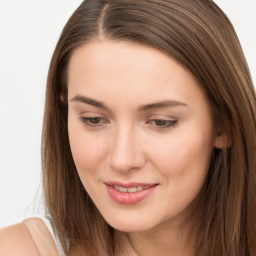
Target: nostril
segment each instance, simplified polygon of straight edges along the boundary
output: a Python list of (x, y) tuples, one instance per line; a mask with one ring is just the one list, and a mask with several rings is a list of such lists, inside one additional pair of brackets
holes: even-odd
[(141, 169), (145, 164), (145, 159), (141, 156), (136, 155), (136, 156), (128, 158), (128, 157), (124, 159), (119, 158), (114, 158), (110, 159), (109, 164), (111, 168), (115, 171), (123, 173), (134, 171)]

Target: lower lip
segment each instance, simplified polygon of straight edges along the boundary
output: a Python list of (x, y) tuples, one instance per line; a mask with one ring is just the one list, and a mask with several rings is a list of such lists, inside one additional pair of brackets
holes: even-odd
[(139, 191), (131, 193), (127, 192), (121, 192), (113, 188), (112, 186), (106, 185), (107, 190), (111, 198), (118, 203), (123, 204), (127, 204), (127, 205), (131, 204), (135, 204), (141, 201), (147, 197), (154, 191), (157, 186), (158, 185), (155, 185), (151, 187), (144, 190)]

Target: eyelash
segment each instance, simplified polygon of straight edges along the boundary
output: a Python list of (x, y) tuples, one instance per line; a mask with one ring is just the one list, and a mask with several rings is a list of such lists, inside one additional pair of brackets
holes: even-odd
[[(81, 117), (80, 119), (82, 123), (90, 127), (92, 127), (96, 128), (101, 127), (104, 123), (108, 123), (108, 121), (106, 121), (106, 119), (102, 117), (98, 117), (96, 116), (94, 117)], [(94, 119), (100, 119), (101, 121), (103, 120), (105, 121), (99, 123), (93, 124), (91, 121)]]
[[(161, 130), (165, 130), (170, 129), (174, 127), (178, 124), (178, 120), (177, 119), (173, 120), (159, 119), (153, 119), (149, 121), (148, 120), (147, 124), (151, 124), (154, 123), (154, 129)], [(106, 118), (100, 117), (94, 116), (96, 117), (82, 117), (80, 118), (81, 122), (87, 126), (95, 128), (99, 128), (105, 124), (110, 123), (105, 119)], [(164, 125), (160, 125), (160, 126), (155, 123), (160, 121), (165, 123)], [(99, 119), (99, 123), (92, 123), (93, 118), (95, 120)]]
[[(178, 120), (177, 119), (173, 120), (159, 119), (152, 119), (154, 120), (150, 120), (150, 121), (146, 123), (150, 123), (154, 122), (154, 128), (160, 130), (165, 130), (170, 129), (174, 127), (178, 124)], [(160, 125), (156, 125), (156, 121), (157, 122), (161, 121), (159, 122), (165, 122), (166, 124), (162, 125), (158, 126)]]

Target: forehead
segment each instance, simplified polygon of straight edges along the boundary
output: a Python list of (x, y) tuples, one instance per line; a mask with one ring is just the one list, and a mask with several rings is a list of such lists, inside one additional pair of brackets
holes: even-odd
[(123, 100), (122, 102), (131, 101), (129, 102), (144, 101), (156, 101), (171, 98), (175, 100), (184, 101), (188, 104), (192, 98), (203, 97), (203, 92), (193, 75), (169, 56), (156, 49), (143, 45), (125, 42), (105, 41), (92, 41), (75, 50), (71, 57), (68, 70), (68, 84), (69, 98), (74, 96), (78, 93), (94, 98), (95, 97), (101, 101), (110, 100), (116, 97)]
[(140, 73), (142, 74), (149, 71), (156, 73), (161, 74), (160, 71), (166, 71), (169, 67), (174, 61), (170, 57), (156, 49), (143, 45), (130, 42), (126, 42), (122, 41), (121, 42), (111, 41), (96, 41), (96, 40), (85, 44), (74, 51), (71, 57), (69, 65), (69, 74), (77, 71), (79, 72), (86, 67), (89, 73), (94, 74), (95, 72), (103, 74), (107, 73), (109, 78), (110, 74), (114, 74), (110, 71), (114, 72), (125, 69), (127, 76), (131, 74), (130, 72)]

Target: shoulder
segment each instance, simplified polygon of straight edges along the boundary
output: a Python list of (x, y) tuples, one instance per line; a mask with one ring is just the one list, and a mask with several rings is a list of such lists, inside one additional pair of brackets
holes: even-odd
[(24, 223), (21, 223), (0, 229), (0, 255), (25, 256), (40, 256), (39, 252), (30, 233), (28, 229)]
[(58, 255), (58, 252), (55, 243), (51, 234), (49, 230), (42, 219), (38, 218), (29, 218), (18, 224), (1, 229), (0, 230), (0, 255), (21, 256), (46, 256), (50, 255), (53, 256)]

